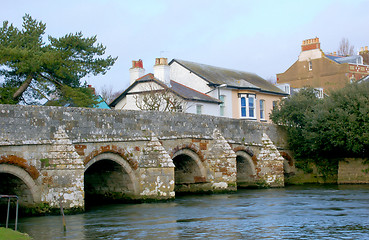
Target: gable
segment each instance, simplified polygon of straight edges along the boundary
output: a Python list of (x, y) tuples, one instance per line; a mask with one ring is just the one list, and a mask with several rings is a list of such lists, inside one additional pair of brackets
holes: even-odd
[(203, 78), (192, 71), (186, 67), (177, 62), (172, 60), (169, 64), (170, 66), (170, 72), (171, 80), (173, 80), (179, 83), (203, 93), (205, 93), (213, 89), (207, 85), (210, 83)]
[(128, 95), (129, 94), (140, 93), (150, 91), (163, 90), (164, 88), (156, 82), (154, 81), (145, 81), (143, 82), (137, 82), (133, 87), (129, 89), (126, 94)]

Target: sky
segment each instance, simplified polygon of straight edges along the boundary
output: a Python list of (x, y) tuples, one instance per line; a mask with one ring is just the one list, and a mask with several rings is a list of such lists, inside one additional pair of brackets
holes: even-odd
[(369, 0), (202, 0), (65, 0), (61, 1), (21, 0), (1, 0), (0, 21), (8, 21), (20, 29), (22, 25), (22, 18), (26, 13), (46, 24), (45, 42), (48, 36), (61, 37), (69, 33), (82, 32), (85, 37), (97, 36), (97, 42), (106, 46), (106, 54), (118, 58), (115, 64), (105, 75), (89, 76), (84, 79), (98, 90), (111, 87), (114, 91), (120, 91), (129, 87), (129, 69), (132, 65), (132, 60), (142, 59), (146, 73), (152, 72), (156, 57), (166, 57), (169, 61), (174, 58), (253, 73), (271, 81), (275, 80), (276, 74), (286, 71), (299, 57), (302, 40), (320, 37), (321, 49), (325, 52), (336, 51), (342, 38), (347, 38), (356, 51), (369, 44)]

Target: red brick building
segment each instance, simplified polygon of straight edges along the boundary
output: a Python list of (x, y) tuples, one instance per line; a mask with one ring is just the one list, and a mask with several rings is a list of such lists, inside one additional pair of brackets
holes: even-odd
[(291, 65), (284, 73), (277, 74), (277, 84), (289, 84), (290, 87), (295, 88), (311, 87), (318, 88), (322, 88), (326, 94), (330, 90), (342, 88), (347, 84), (353, 81), (356, 81), (364, 77), (369, 75), (369, 66), (364, 64), (362, 55), (356, 55), (345, 57), (334, 54), (325, 54), (320, 48), (319, 38), (315, 38), (302, 41), (301, 52), (296, 62)]

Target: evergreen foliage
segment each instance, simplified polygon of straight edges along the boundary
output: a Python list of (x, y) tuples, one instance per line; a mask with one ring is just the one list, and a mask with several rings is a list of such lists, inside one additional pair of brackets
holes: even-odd
[[(97, 103), (95, 98), (87, 98), (85, 87), (81, 83), (81, 79), (87, 75), (91, 74), (96, 75), (101, 74), (105, 74), (115, 62), (117, 58), (113, 58), (109, 56), (105, 58), (101, 56), (105, 54), (105, 47), (101, 44), (96, 44), (97, 39), (96, 36), (85, 38), (81, 32), (73, 34), (68, 34), (59, 38), (48, 36), (48, 43), (43, 42), (43, 37), (47, 25), (34, 19), (30, 15), (26, 14), (23, 18), (23, 25), (21, 31), (17, 28), (5, 21), (0, 29), (0, 74), (5, 80), (1, 89), (0, 102), (12, 104), (22, 101), (27, 103), (27, 99), (39, 99), (48, 98), (50, 95), (59, 97), (58, 101), (72, 101), (76, 106), (90, 107)], [(12, 93), (11, 98), (9, 93)]]
[(332, 92), (330, 96), (323, 99), (318, 99), (315, 95), (313, 88), (302, 89), (298, 94), (289, 97), (281, 101), (278, 107), (272, 111), (271, 118), (273, 122), (286, 127), (288, 134), (288, 141), (291, 149), (294, 151), (297, 164), (305, 170), (309, 162), (314, 162), (320, 169), (322, 174), (326, 175), (333, 173), (337, 170), (337, 159), (345, 157), (367, 157), (369, 154), (369, 83), (367, 82), (349, 84), (345, 88)]

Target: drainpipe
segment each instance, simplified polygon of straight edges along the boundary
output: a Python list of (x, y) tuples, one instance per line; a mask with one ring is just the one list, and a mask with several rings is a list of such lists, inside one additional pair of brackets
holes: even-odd
[(227, 86), (227, 84), (222, 84), (216, 87), (218, 90), (218, 98), (220, 101), (220, 88), (228, 87)]

